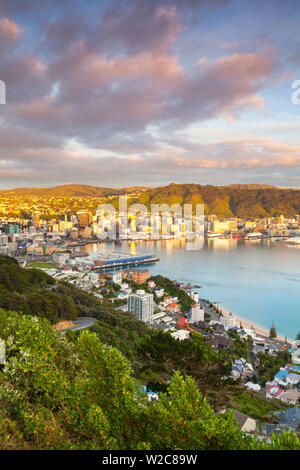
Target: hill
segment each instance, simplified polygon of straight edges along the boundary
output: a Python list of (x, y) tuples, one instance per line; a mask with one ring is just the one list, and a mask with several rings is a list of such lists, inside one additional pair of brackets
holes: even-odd
[(138, 191), (142, 191), (146, 188), (144, 187), (115, 188), (96, 187), (87, 185), (73, 184), (68, 184), (66, 185), (62, 185), (49, 188), (17, 188), (10, 190), (1, 190), (0, 195), (7, 196), (26, 196), (49, 197), (107, 197), (112, 195), (127, 194)]
[(136, 202), (144, 203), (149, 209), (152, 204), (160, 204), (164, 203), (173, 204), (199, 204), (204, 203), (205, 207), (205, 215), (209, 215), (214, 214), (221, 217), (268, 217), (284, 215), (287, 217), (292, 217), (300, 213), (300, 190), (290, 189), (281, 189), (274, 187), (268, 187), (257, 185), (244, 185), (216, 186), (208, 185), (204, 186), (196, 184), (175, 184), (173, 183), (167, 186), (163, 186), (146, 190), (136, 198)]
[(8, 345), (9, 352), (5, 368), (0, 367), (0, 448), (12, 450), (20, 449), (49, 450), (98, 450), (119, 449), (157, 450), (164, 449), (172, 450), (259, 449), (299, 449), (299, 442), (296, 436), (288, 433), (273, 439), (271, 444), (260, 442), (240, 431), (232, 411), (215, 415), (212, 408), (197, 388), (193, 379), (175, 372), (168, 386), (167, 394), (161, 394), (159, 401), (149, 401), (139, 381), (132, 377), (130, 363), (117, 349), (103, 344), (95, 333), (84, 331), (72, 341), (67, 339), (59, 332), (54, 330), (46, 320), (27, 317), (11, 312), (5, 312), (0, 309), (0, 325), (1, 337)]
[(279, 188), (267, 185), (251, 184), (234, 184), (227, 186), (220, 186), (193, 184), (172, 184), (155, 188), (139, 186), (124, 188), (112, 188), (73, 184), (58, 186), (50, 188), (18, 188), (6, 191), (0, 191), (0, 196), (11, 197), (33, 196), (43, 198), (67, 197), (98, 198), (113, 198), (113, 204), (118, 208), (118, 195), (130, 195), (130, 203), (142, 203), (150, 209), (152, 204), (197, 204), (205, 203), (205, 216), (214, 214), (221, 217), (244, 217), (248, 218), (273, 217), (283, 215), (287, 217), (293, 217), (300, 213), (300, 189), (290, 188)]
[[(221, 378), (231, 370), (231, 360), (249, 349), (246, 341), (238, 340), (231, 352), (215, 353), (198, 334), (187, 341), (176, 341), (170, 334), (150, 329), (133, 315), (115, 309), (110, 302), (100, 301), (94, 296), (64, 282), (56, 282), (38, 269), (23, 270), (14, 259), (3, 256), (0, 260), (0, 296), (2, 304), (0, 310), (0, 339), (6, 342), (6, 366), (0, 365), (0, 449), (214, 449), (299, 448), (299, 441), (291, 433), (282, 436), (269, 445), (244, 436), (239, 430), (232, 412), (216, 415), (213, 409), (221, 405), (240, 410), (260, 419), (282, 406), (277, 400), (269, 400), (253, 392), (247, 392), (239, 383), (225, 382)], [(62, 313), (55, 308), (72, 301), (73, 309), (70, 315), (93, 316), (99, 321), (89, 331), (69, 332), (64, 336), (51, 326)], [(161, 392), (159, 402), (149, 402), (142, 385)], [(2, 305), (3, 299), (10, 302), (12, 307)]]

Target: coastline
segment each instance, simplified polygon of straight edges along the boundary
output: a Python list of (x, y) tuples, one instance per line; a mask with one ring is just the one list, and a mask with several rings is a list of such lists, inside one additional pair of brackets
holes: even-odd
[[(236, 321), (237, 326), (240, 325), (245, 328), (249, 328), (249, 329), (253, 328), (256, 334), (264, 337), (269, 338), (269, 330), (262, 326), (258, 324), (246, 319), (239, 316), (223, 308), (218, 304), (214, 304), (215, 307), (219, 309), (224, 316), (228, 316), (232, 315)], [(292, 339), (281, 335), (277, 334), (276, 340), (283, 342), (287, 341), (288, 343), (292, 344), (295, 340)]]
[[(296, 283), (290, 284), (294, 279), (290, 279), (284, 274), (289, 273), (291, 277), (298, 276), (294, 260), (294, 254), (290, 254), (292, 250), (285, 248), (284, 253), (289, 252), (284, 270), (276, 257), (272, 256), (274, 249), (283, 249), (283, 243), (273, 244), (266, 240), (261, 241), (264, 245), (264, 252), (267, 261), (271, 256), (271, 261), (275, 259), (274, 263), (270, 262), (267, 272), (256, 260), (260, 260), (258, 251), (255, 247), (256, 243), (252, 241), (246, 242), (242, 240), (220, 240), (214, 248), (202, 250), (202, 262), (211, 263), (211, 269), (206, 280), (200, 281), (205, 274), (196, 265), (197, 259), (186, 255), (179, 241), (169, 240), (169, 245), (154, 241), (149, 250), (160, 258), (160, 262), (155, 265), (148, 265), (152, 275), (161, 274), (171, 279), (176, 279), (184, 285), (189, 282), (194, 285), (198, 284), (202, 286), (201, 292), (196, 288), (200, 297), (207, 298), (211, 301), (223, 297), (224, 281), (219, 275), (215, 275), (214, 270), (219, 271), (227, 269), (234, 281), (241, 272), (236, 269), (244, 269), (244, 259), (240, 259), (238, 251), (234, 252), (237, 256), (236, 266), (229, 264), (228, 268), (225, 263), (228, 250), (234, 250), (240, 247), (243, 249), (245, 244), (252, 247), (254, 263), (250, 278), (254, 277), (254, 273), (264, 281), (266, 275), (277, 289), (281, 275), (285, 287), (291, 288), (292, 300), (284, 294), (284, 298), (296, 305)], [(278, 308), (275, 302), (279, 295), (275, 294), (270, 300), (275, 310), (275, 315), (266, 315), (266, 322), (270, 327), (274, 317), (279, 341), (284, 343), (286, 334), (289, 343), (293, 343), (295, 339), (287, 336), (289, 333), (295, 335), (299, 329), (297, 316), (291, 315), (294, 328), (287, 327), (289, 318), (286, 314), (278, 316)], [(264, 308), (258, 310), (256, 318), (257, 323), (252, 319), (251, 311), (247, 312), (247, 316), (243, 318), (244, 312), (239, 309), (237, 313), (232, 305), (237, 326), (240, 322), (246, 327), (254, 326), (257, 334), (269, 338), (269, 328), (259, 324), (260, 318), (264, 319)], [(120, 251), (128, 251), (132, 249), (139, 253), (148, 253), (145, 240), (134, 241), (133, 249), (127, 240), (122, 240), (120, 247), (116, 248)], [(189, 273), (188, 263), (186, 270), (182, 271), (181, 265), (187, 258), (192, 264), (192, 274)], [(93, 244), (84, 249), (94, 253), (101, 250), (100, 245), (90, 248)], [(220, 292), (211, 287), (215, 281), (221, 286)], [(235, 301), (242, 305), (243, 301), (239, 293)], [(230, 296), (235, 296), (231, 284), (229, 290)], [(212, 256), (217, 249), (218, 253), (218, 260), (216, 263), (216, 256)], [(253, 283), (254, 289), (258, 283), (254, 279)], [(217, 308), (222, 307), (222, 303), (217, 302)], [(222, 310), (227, 314), (225, 305)], [(241, 288), (245, 287), (242, 281)], [(222, 244), (219, 249), (218, 243)]]

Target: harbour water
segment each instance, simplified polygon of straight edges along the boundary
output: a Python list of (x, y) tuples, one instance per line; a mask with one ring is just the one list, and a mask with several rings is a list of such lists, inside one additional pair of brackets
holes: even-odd
[(181, 282), (200, 285), (202, 289), (197, 289), (201, 297), (219, 303), (221, 307), (252, 322), (269, 329), (273, 321), (276, 327), (277, 332), (290, 338), (294, 338), (300, 329), (300, 247), (283, 244), (271, 239), (259, 240), (206, 239), (202, 250), (196, 251), (185, 251), (185, 239), (171, 240), (160, 241), (120, 241), (98, 244), (90, 244), (80, 249), (96, 256), (98, 252), (103, 253), (111, 250), (114, 243), (116, 251), (139, 255), (153, 252), (161, 261), (146, 266), (154, 275), (161, 274), (171, 279), (175, 279)]

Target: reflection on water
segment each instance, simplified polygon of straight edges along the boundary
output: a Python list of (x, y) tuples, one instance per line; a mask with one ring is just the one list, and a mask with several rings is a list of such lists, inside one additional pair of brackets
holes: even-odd
[(299, 265), (300, 257), (299, 247), (287, 245), (270, 240), (259, 240), (221, 239), (206, 239), (203, 249), (198, 251), (190, 251), (185, 249), (187, 242), (183, 239), (144, 242), (146, 241), (122, 241), (88, 245), (80, 249), (95, 256), (98, 252), (107, 253), (113, 249), (120, 252), (135, 254), (154, 253), (161, 260), (157, 263), (148, 266), (153, 274), (161, 274), (173, 279), (183, 282), (189, 282), (202, 286), (199, 293), (202, 297), (217, 301), (226, 309), (255, 322), (269, 328), (274, 320), (278, 332), (293, 338), (300, 329), (300, 296), (299, 291), (300, 271)]
[(232, 249), (236, 249), (236, 248), (238, 241), (237, 239), (231, 239), (233, 240), (227, 239), (223, 239), (218, 238), (214, 239), (208, 239), (208, 248), (215, 251), (218, 250), (226, 250), (228, 251)]
[(137, 255), (136, 243), (133, 241), (131, 242), (130, 243), (130, 254), (133, 255)]

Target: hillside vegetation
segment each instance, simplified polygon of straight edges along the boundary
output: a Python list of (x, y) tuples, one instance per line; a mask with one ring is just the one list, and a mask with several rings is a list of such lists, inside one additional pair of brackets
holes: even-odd
[[(169, 334), (150, 329), (131, 314), (114, 309), (111, 303), (101, 302), (95, 297), (67, 283), (55, 283), (52, 278), (37, 270), (23, 270), (12, 258), (0, 257), (0, 287), (12, 298), (19, 296), (25, 301), (17, 305), (18, 312), (0, 309), (0, 338), (6, 342), (7, 364), (0, 367), (0, 448), (7, 449), (221, 449), (271, 448), (242, 436), (231, 413), (215, 416), (215, 409), (220, 406), (237, 409), (259, 419), (268, 419), (269, 414), (283, 406), (277, 401), (267, 399), (256, 393), (249, 393), (239, 384), (221, 379), (230, 372), (232, 360), (248, 349), (241, 339), (230, 351), (215, 353), (200, 335), (193, 334), (187, 341), (178, 341)], [(56, 298), (70, 299), (78, 316), (94, 316), (98, 321), (89, 332), (69, 332), (64, 336), (50, 325), (56, 322), (57, 316), (48, 313), (46, 299), (49, 292)], [(294, 435), (285, 434), (270, 445), (279, 448), (299, 448), (299, 442)], [(159, 402), (149, 402), (141, 385), (162, 393)], [(31, 294), (39, 295), (43, 300), (34, 312), (29, 301)], [(56, 288), (52, 293), (48, 289)]]
[[(126, 188), (108, 188), (74, 184), (58, 186), (51, 188), (17, 188), (12, 190), (0, 191), (0, 196), (13, 198), (20, 197), (59, 198), (74, 198), (72, 205), (74, 211), (85, 208), (95, 211), (97, 206), (97, 198), (101, 198), (101, 203), (106, 202), (113, 203), (118, 209), (119, 203), (119, 195), (128, 195), (128, 206), (135, 202), (144, 204), (150, 209), (152, 204), (205, 204), (205, 215), (214, 214), (221, 217), (244, 217), (253, 218), (278, 216), (282, 214), (287, 217), (292, 217), (300, 213), (300, 189), (282, 189), (266, 185), (259, 185), (253, 184), (220, 186), (193, 184), (172, 184), (155, 188), (149, 188), (141, 186)], [(83, 205), (77, 207), (74, 201), (78, 198), (87, 198)], [(90, 206), (88, 202), (89, 197), (94, 203)]]
[(82, 332), (74, 342), (70, 341), (53, 329), (47, 320), (22, 316), (18, 313), (0, 311), (0, 326), (1, 336), (7, 343), (7, 364), (0, 372), (0, 449), (188, 449), (299, 449), (299, 442), (295, 435), (287, 433), (273, 439), (272, 444), (260, 443), (251, 437), (245, 437), (239, 430), (232, 412), (217, 415), (199, 391), (192, 377), (184, 377), (178, 372), (174, 372), (166, 394), (161, 394), (159, 401), (148, 401), (139, 382), (132, 377), (130, 363), (117, 349), (103, 344), (96, 333)]
[(75, 319), (78, 315), (78, 311), (71, 296), (65, 295), (60, 289), (55, 287), (55, 280), (39, 269), (30, 269), (26, 270), (20, 267), (17, 261), (11, 258), (4, 256), (0, 256), (0, 307), (6, 310), (13, 310), (28, 314), (46, 317), (51, 323), (55, 323), (60, 320)]
[(27, 196), (50, 197), (104, 197), (119, 194), (125, 194), (144, 189), (141, 187), (117, 188), (97, 187), (88, 185), (72, 184), (68, 184), (66, 185), (62, 185), (49, 188), (16, 188), (12, 190), (1, 190), (0, 195), (7, 196)]
[(150, 208), (152, 204), (160, 204), (164, 203), (173, 204), (205, 204), (205, 215), (214, 214), (218, 216), (229, 217), (265, 217), (278, 216), (282, 214), (287, 217), (296, 215), (300, 213), (300, 190), (286, 189), (280, 189), (273, 187), (265, 187), (245, 185), (229, 186), (215, 186), (209, 185), (203, 186), (196, 184), (170, 184), (170, 185), (144, 191), (137, 200)]

